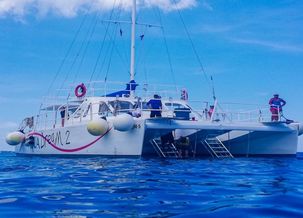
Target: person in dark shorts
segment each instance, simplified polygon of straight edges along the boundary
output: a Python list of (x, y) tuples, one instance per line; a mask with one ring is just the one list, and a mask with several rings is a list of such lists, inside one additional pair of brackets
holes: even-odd
[(162, 110), (162, 106), (161, 97), (159, 95), (155, 94), (154, 97), (154, 99), (151, 99), (151, 100), (147, 102), (147, 106), (151, 109), (151, 113), (150, 116), (151, 118), (156, 117), (162, 117), (161, 110)]
[(177, 146), (178, 144), (179, 156), (182, 157), (187, 158), (189, 157), (189, 153), (190, 147), (189, 138), (187, 137), (183, 137), (182, 135), (178, 141)]

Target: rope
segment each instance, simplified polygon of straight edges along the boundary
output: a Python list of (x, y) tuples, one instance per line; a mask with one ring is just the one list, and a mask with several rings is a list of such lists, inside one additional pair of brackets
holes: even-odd
[(195, 46), (192, 39), (188, 29), (185, 23), (182, 15), (180, 10), (177, 6), (176, 0), (172, 0), (175, 5), (180, 18), (183, 26), (187, 35), (188, 38), (190, 42), (195, 55), (199, 63), (201, 70), (202, 71), (206, 81), (207, 81), (208, 84), (211, 89), (211, 84), (209, 80), (208, 76), (205, 70), (199, 55)]
[[(72, 63), (70, 68), (63, 81), (60, 87), (61, 90), (64, 86), (69, 76), (72, 71), (73, 68), (76, 63), (78, 58), (79, 58), (80, 54), (81, 53), (86, 41), (87, 41), (87, 40), (89, 36), (90, 31), (87, 31), (87, 33), (85, 37), (85, 39), (86, 40), (82, 41), (80, 48), (77, 53)], [(91, 27), (89, 27), (89, 29), (93, 27), (94, 22), (92, 22)], [(96, 18), (96, 17), (97, 16), (93, 17)], [(95, 20), (91, 20), (93, 21)]]
[[(96, 78), (98, 79), (100, 75), (103, 70), (107, 57), (106, 55), (105, 55), (102, 62), (99, 71), (98, 69), (99, 73), (99, 76)], [(107, 48), (105, 52), (105, 54), (108, 54), (110, 51), (111, 44), (108, 44)]]
[(78, 76), (83, 63), (85, 57), (89, 46), (91, 42), (91, 40), (95, 32), (97, 24), (98, 24), (99, 20), (99, 15), (97, 15), (96, 18), (95, 22), (92, 29), (88, 40), (87, 39), (87, 43), (83, 53), (82, 56), (81, 60), (79, 64), (78, 69), (76, 73), (74, 78), (73, 83), (75, 82)]
[(76, 39), (77, 39), (82, 28), (84, 24), (87, 19), (88, 15), (88, 13), (86, 13), (84, 18), (82, 20), (80, 25), (77, 30), (75, 35), (70, 45), (69, 46), (67, 51), (59, 66), (59, 67), (52, 81), (51, 82), (46, 94), (47, 95), (49, 95), (50, 91), (53, 87), (53, 86), (61, 71), (66, 61), (66, 60), (70, 53), (75, 43)]
[[(117, 31), (118, 26), (116, 26), (113, 30), (113, 31), (112, 35), (109, 34), (108, 33), (109, 38), (112, 42), (112, 44), (109, 43), (107, 49), (108, 50), (104, 53), (106, 54), (110, 53), (109, 60), (109, 65), (110, 65), (112, 57), (113, 49), (114, 47), (115, 49), (115, 43), (117, 34), (113, 37), (111, 36), (114, 35)], [(104, 58), (99, 71), (101, 73), (99, 74), (100, 76), (103, 69), (104, 65), (105, 67), (105, 61), (106, 63), (107, 56), (104, 56)], [(107, 66), (108, 70), (106, 71), (105, 80), (105, 81), (107, 80), (108, 72), (110, 66)], [(120, 16), (121, 11), (120, 9), (119, 16)]]
[(176, 81), (175, 74), (173, 69), (171, 57), (168, 46), (166, 35), (164, 30), (163, 25), (161, 14), (159, 10), (159, 9), (157, 10), (158, 14), (162, 33), (164, 42), (167, 55), (170, 69), (171, 74), (175, 87), (176, 91), (178, 91), (178, 89)]
[[(95, 73), (96, 73), (97, 68), (101, 57), (102, 51), (104, 47), (105, 43), (109, 28), (110, 24), (109, 21), (106, 27), (105, 32), (101, 46), (101, 47), (98, 54), (97, 59), (95, 64), (91, 75), (90, 78), (89, 82), (91, 82), (93, 78)], [(116, 2), (116, 0), (115, 0), (113, 6), (112, 10), (111, 11), (109, 19), (111, 20), (113, 15)], [(121, 6), (121, 1), (120, 4)]]
[(117, 30), (118, 26), (116, 26), (116, 28), (114, 32), (116, 32), (116, 33), (112, 42), (112, 47), (111, 49), (109, 62), (107, 67), (106, 76), (105, 74), (105, 79), (104, 79), (106, 83), (108, 77), (109, 71), (111, 64), (111, 59), (112, 61), (113, 52), (115, 47), (115, 43), (118, 33), (117, 35)]
[[(138, 66), (140, 66), (144, 59), (144, 55), (139, 55), (139, 54), (143, 53), (141, 54), (144, 54), (145, 35), (147, 32), (147, 27), (149, 26), (143, 26), (145, 27), (143, 32), (142, 33), (140, 37), (143, 36), (140, 40), (140, 42), (139, 40), (140, 44), (138, 43), (137, 49), (138, 48), (139, 48), (137, 53), (138, 55), (138, 60), (137, 59)], [(138, 46), (141, 45), (143, 46)]]

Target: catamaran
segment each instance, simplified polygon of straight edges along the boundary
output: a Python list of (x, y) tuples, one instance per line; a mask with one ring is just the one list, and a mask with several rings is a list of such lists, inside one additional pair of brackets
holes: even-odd
[[(262, 110), (234, 113), (221, 109), (217, 100), (214, 100), (212, 110), (194, 110), (194, 104), (189, 101), (186, 90), (178, 88), (168, 92), (169, 87), (158, 85), (156, 88), (149, 84), (137, 84), (135, 80), (136, 28), (137, 23), (136, 14), (136, 0), (133, 0), (131, 28), (130, 81), (126, 83), (126, 88), (122, 89), (123, 83), (97, 82), (82, 83), (74, 86), (73, 94), (63, 98), (51, 98), (43, 104), (38, 115), (24, 119), (18, 130), (7, 135), (6, 140), (9, 145), (15, 146), (15, 153), (21, 155), (79, 156), (136, 157), (147, 156), (174, 157), (176, 158), (187, 157), (210, 156), (220, 158), (228, 158), (240, 155), (250, 156), (259, 155), (296, 155), (298, 146), (298, 136), (303, 133), (303, 124), (279, 120), (272, 122), (266, 118)], [(149, 104), (151, 100), (161, 101), (161, 107), (154, 108)], [(151, 113), (156, 111), (162, 116), (151, 117)], [(113, 92), (109, 85), (121, 87)]]

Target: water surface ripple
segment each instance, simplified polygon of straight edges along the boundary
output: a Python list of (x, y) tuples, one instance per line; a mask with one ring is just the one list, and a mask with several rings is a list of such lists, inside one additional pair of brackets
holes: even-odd
[(303, 211), (303, 161), (292, 158), (239, 158), (232, 160), (213, 160), (207, 159), (183, 160), (140, 159), (83, 158), (53, 158), (31, 157), (16, 157), (13, 153), (4, 152), (0, 154), (0, 217), (203, 217), (302, 217)]

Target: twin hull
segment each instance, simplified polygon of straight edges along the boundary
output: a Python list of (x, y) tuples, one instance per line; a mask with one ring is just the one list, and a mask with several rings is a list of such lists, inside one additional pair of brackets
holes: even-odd
[[(43, 131), (31, 132), (26, 135), (29, 139), (31, 135), (34, 140), (32, 142), (28, 141), (16, 147), (16, 154), (41, 155), (86, 155), (115, 156), (153, 156), (158, 155), (150, 142), (152, 140), (173, 131), (177, 134), (189, 137), (190, 143), (190, 152), (196, 156), (209, 156), (210, 154), (205, 145), (204, 141), (209, 135), (218, 136), (233, 155), (295, 155), (297, 151), (298, 139), (298, 131), (289, 127), (288, 131), (247, 131), (245, 130), (239, 131), (229, 127), (225, 128), (220, 125), (202, 125), (194, 127), (189, 127), (194, 124), (190, 121), (177, 121), (156, 119), (152, 120), (137, 119), (133, 129), (125, 132), (118, 131), (111, 127), (104, 135), (96, 137), (88, 133), (86, 124), (51, 129)], [(196, 122), (195, 125), (200, 124)]]

